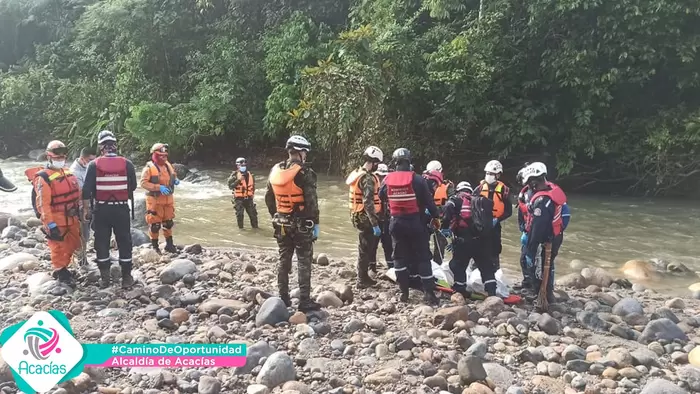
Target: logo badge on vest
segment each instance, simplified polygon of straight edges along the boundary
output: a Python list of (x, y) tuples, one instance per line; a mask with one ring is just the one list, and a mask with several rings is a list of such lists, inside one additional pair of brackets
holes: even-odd
[(533, 213), (534, 216), (541, 216), (542, 213), (540, 208), (535, 208), (534, 212)]
[[(84, 351), (82, 346), (65, 327), (69, 327), (67, 319), (59, 312), (50, 313), (41, 311), (36, 313), (27, 321), (7, 328), (0, 337), (2, 345), (1, 353), (2, 357), (11, 368), (19, 389), (26, 392), (48, 392), (57, 384), (75, 376), (73, 369), (79, 364), (83, 357)], [(56, 316), (65, 321), (65, 325), (57, 320)]]

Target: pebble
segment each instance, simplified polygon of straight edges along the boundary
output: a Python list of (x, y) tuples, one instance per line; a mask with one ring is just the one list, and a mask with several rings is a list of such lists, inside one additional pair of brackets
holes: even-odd
[(481, 358), (471, 355), (467, 355), (467, 356), (460, 358), (457, 369), (462, 382), (468, 384), (486, 379), (487, 375), (482, 362)]
[(256, 382), (259, 384), (263, 384), (272, 389), (273, 388), (284, 383), (295, 379), (296, 373), (292, 359), (284, 352), (279, 351), (270, 355), (266, 360), (256, 378)]
[(318, 296), (316, 300), (321, 306), (326, 308), (331, 307), (339, 308), (343, 306), (343, 302), (334, 292), (330, 291), (322, 291)]
[(199, 380), (197, 388), (198, 393), (203, 394), (216, 394), (220, 393), (221, 389), (221, 384), (218, 379), (210, 376), (202, 376)]

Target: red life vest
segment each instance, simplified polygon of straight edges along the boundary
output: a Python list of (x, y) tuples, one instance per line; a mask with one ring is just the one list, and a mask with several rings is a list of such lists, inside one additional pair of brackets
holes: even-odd
[(460, 193), (460, 197), (462, 201), (461, 209), (460, 210), (460, 214), (453, 219), (451, 226), (453, 230), (460, 229), (468, 228), (470, 223), (472, 214), (471, 209), (471, 196), (467, 193)]
[(526, 219), (528, 215), (528, 200), (526, 200), (526, 197), (529, 192), (529, 186), (526, 186), (522, 188), (518, 197), (518, 206), (520, 211), (523, 215)]
[(563, 230), (562, 213), (562, 208), (566, 201), (566, 196), (562, 189), (557, 185), (551, 182), (546, 182), (550, 190), (537, 191), (530, 199), (528, 206), (528, 211), (529, 215), (527, 220), (526, 231), (529, 232), (531, 227), (533, 215), (532, 208), (533, 204), (541, 197), (546, 196), (555, 204), (555, 210), (552, 222), (552, 227), (553, 235), (557, 236), (561, 234)]
[(124, 157), (118, 156), (103, 156), (95, 159), (96, 173), (96, 191), (95, 198), (96, 202), (127, 202), (129, 198), (127, 171), (127, 161)]
[(436, 188), (440, 186), (443, 182), (443, 174), (437, 171), (428, 171), (423, 174), (423, 177), (427, 180), (432, 180), (436, 183)]
[(396, 171), (388, 174), (384, 181), (387, 186), (387, 194), (389, 202), (389, 209), (392, 216), (415, 214), (419, 212), (418, 204), (415, 192), (412, 185), (414, 172), (410, 171)]

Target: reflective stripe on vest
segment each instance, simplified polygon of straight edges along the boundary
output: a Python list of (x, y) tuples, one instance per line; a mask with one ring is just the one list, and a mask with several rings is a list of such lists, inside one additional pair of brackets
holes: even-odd
[(467, 193), (460, 193), (460, 197), (462, 201), (459, 216), (456, 216), (451, 225), (452, 229), (463, 229), (469, 227), (472, 215), (471, 210), (471, 196)]
[(269, 178), (269, 182), (272, 187), (276, 202), (276, 209), (278, 213), (290, 215), (304, 210), (304, 198), (303, 191), (294, 181), (295, 177), (303, 169), (299, 164), (294, 163), (288, 168), (282, 168), (282, 162), (272, 168)]
[(529, 216), (526, 225), (526, 231), (530, 233), (533, 217), (533, 207), (539, 198), (546, 196), (551, 200), (547, 203), (553, 203), (555, 207), (554, 215), (552, 221), (552, 232), (553, 236), (557, 236), (561, 234), (563, 230), (562, 212), (563, 206), (566, 202), (566, 196), (561, 188), (557, 185), (551, 182), (546, 182), (550, 190), (538, 191), (530, 198), (528, 205)]
[[(253, 197), (255, 188), (253, 174), (248, 172), (245, 174), (243, 175), (241, 180), (237, 187), (234, 190), (234, 198), (240, 198)], [(246, 174), (247, 174), (248, 178), (250, 180), (249, 184), (246, 180)]]
[(47, 169), (39, 172), (35, 175), (42, 177), (49, 184), (51, 191), (51, 210), (54, 212), (67, 213), (71, 208), (75, 208), (77, 213), (78, 204), (80, 199), (80, 189), (77, 178), (69, 170), (61, 171)]
[(129, 198), (127, 170), (127, 161), (124, 157), (118, 156), (102, 156), (95, 160), (96, 174), (96, 190), (95, 199), (97, 203), (108, 202), (126, 202)]
[(498, 181), (494, 188), (490, 188), (492, 186), (485, 182), (482, 183), (481, 191), (480, 195), (489, 199), (493, 201), (493, 218), (501, 218), (505, 212), (505, 205), (503, 199), (503, 193), (505, 186), (502, 182)]
[(396, 171), (387, 175), (384, 181), (387, 186), (387, 194), (389, 202), (389, 208), (392, 216), (415, 214), (419, 212), (418, 204), (415, 192), (412, 185), (414, 172), (410, 171)]
[[(171, 190), (171, 195), (174, 191), (174, 184), (175, 176), (173, 175), (175, 172), (171, 165), (167, 162), (163, 165), (165, 168), (169, 177), (168, 183), (161, 182), (160, 171), (159, 167), (153, 162), (149, 162), (147, 165), (149, 169), (150, 175), (149, 182), (153, 184), (159, 185), (163, 185), (167, 187)], [(148, 191), (146, 194), (153, 197), (157, 197), (163, 195), (158, 191)]]
[(364, 168), (362, 169), (353, 171), (348, 178), (349, 186), (349, 207), (352, 213), (364, 212), (364, 194), (360, 187), (360, 182), (363, 177), (367, 175), (371, 175), (374, 179), (374, 184), (373, 201), (375, 213), (381, 213), (382, 209), (382, 205), (378, 194), (380, 182), (379, 178), (376, 174), (369, 174)]

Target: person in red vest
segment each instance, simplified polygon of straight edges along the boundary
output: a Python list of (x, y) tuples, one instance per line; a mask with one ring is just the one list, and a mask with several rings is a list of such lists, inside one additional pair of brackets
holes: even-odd
[(101, 275), (100, 285), (103, 289), (109, 286), (111, 277), (110, 272), (111, 265), (110, 248), (110, 241), (113, 232), (119, 251), (119, 263), (121, 267), (123, 288), (130, 288), (134, 282), (132, 275), (132, 245), (130, 212), (128, 204), (129, 199), (133, 199), (133, 193), (137, 186), (137, 179), (133, 163), (127, 159), (117, 154), (117, 141), (113, 133), (105, 130), (100, 132), (98, 136), (98, 145), (101, 155), (89, 164), (86, 172), (82, 196), (84, 221), (89, 222), (92, 218), (97, 265)]
[(437, 306), (439, 301), (434, 292), (435, 282), (432, 272), (430, 246), (428, 237), (430, 230), (426, 225), (426, 209), (433, 226), (437, 228), (439, 213), (425, 179), (411, 171), (411, 154), (406, 148), (400, 148), (393, 152), (392, 158), (396, 165), (396, 171), (391, 172), (387, 175), (379, 192), (380, 199), (388, 202), (391, 218), (389, 227), (394, 246), (394, 264), (397, 281), (401, 292), (400, 298), (401, 302), (407, 302), (409, 297), (410, 275), (419, 275), (424, 293), (424, 300), (427, 304)]
[(525, 163), (516, 176), (517, 183), (522, 187), (517, 199), (518, 209), (518, 224), (521, 235), (521, 251), (520, 262), (523, 279), (521, 283), (513, 286), (515, 290), (521, 290), (525, 292), (532, 290), (532, 281), (530, 268), (528, 269), (526, 260), (527, 250), (527, 239), (526, 226), (528, 218), (528, 204), (533, 193), (529, 186), (523, 179), (523, 175), (530, 163)]
[(255, 182), (253, 174), (247, 169), (247, 160), (241, 157), (235, 160), (237, 169), (231, 175), (228, 180), (229, 189), (233, 191), (233, 203), (239, 229), (243, 229), (244, 225), (244, 213), (247, 212), (253, 229), (258, 229), (258, 215), (255, 203), (253, 199), (255, 190)]
[[(547, 298), (550, 303), (554, 302), (553, 292), (554, 276), (554, 261), (562, 244), (565, 225), (562, 214), (566, 201), (566, 195), (559, 186), (546, 180), (547, 169), (543, 163), (536, 162), (529, 165), (523, 173), (523, 180), (534, 193), (528, 204), (528, 217), (526, 227), (526, 261), (529, 268), (533, 270), (533, 284), (537, 294), (541, 286), (546, 285)], [(551, 248), (550, 266), (548, 279), (548, 283), (543, 283), (545, 259), (545, 244)]]

